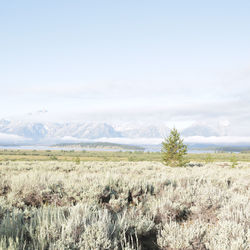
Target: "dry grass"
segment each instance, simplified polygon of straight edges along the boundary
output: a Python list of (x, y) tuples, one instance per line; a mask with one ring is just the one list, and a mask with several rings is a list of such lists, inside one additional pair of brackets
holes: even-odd
[[(78, 157), (82, 161), (117, 161), (115, 162), (126, 161), (136, 162), (143, 161), (153, 161), (162, 162), (162, 156), (160, 152), (124, 151), (119, 151), (115, 152), (111, 151), (78, 151), (70, 150), (72, 151), (56, 150), (22, 150), (14, 149), (12, 150), (0, 149), (0, 161), (43, 161), (75, 161)], [(237, 161), (246, 162), (250, 162), (250, 153), (244, 152), (236, 154), (228, 153), (214, 153), (210, 154), (204, 153), (189, 153), (187, 156), (187, 160), (188, 160), (206, 163), (213, 162), (230, 162), (234, 158), (236, 163)]]
[(167, 167), (158, 162), (82, 162), (78, 165), (74, 162), (42, 161), (15, 162), (3, 160), (0, 164), (0, 249), (150, 249), (249, 249), (250, 229), (249, 216), (250, 206), (249, 201), (250, 163), (239, 163), (235, 168), (231, 168), (231, 164), (225, 162), (182, 168), (173, 168)]

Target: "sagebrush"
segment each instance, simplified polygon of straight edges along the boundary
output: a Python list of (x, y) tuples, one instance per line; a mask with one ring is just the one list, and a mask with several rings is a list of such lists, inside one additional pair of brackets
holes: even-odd
[(78, 163), (72, 162), (7, 162), (0, 162), (0, 249), (124, 249), (249, 249), (250, 226), (249, 212), (250, 208), (249, 199), (249, 163), (239, 163), (235, 168), (231, 168), (231, 163), (215, 163), (208, 165), (191, 165), (185, 168), (171, 168), (156, 162), (82, 162)]

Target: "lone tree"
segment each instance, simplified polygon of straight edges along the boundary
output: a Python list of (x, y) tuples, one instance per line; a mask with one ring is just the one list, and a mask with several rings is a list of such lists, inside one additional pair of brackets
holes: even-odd
[(161, 149), (162, 155), (162, 159), (164, 164), (169, 166), (176, 167), (180, 167), (184, 166), (188, 162), (185, 157), (187, 153), (187, 146), (183, 143), (183, 139), (180, 138), (180, 134), (178, 132), (175, 128), (170, 131), (170, 135), (162, 142), (162, 151)]

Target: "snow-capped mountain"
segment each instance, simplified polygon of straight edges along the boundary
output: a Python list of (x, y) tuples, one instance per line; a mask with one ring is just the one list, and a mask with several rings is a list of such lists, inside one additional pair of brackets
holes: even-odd
[(47, 138), (60, 138), (68, 136), (78, 138), (96, 139), (99, 138), (115, 138), (119, 137), (138, 138), (160, 138), (168, 134), (169, 130), (166, 126), (155, 126), (151, 125), (137, 126), (128, 126), (118, 127), (110, 125), (106, 123), (84, 122), (86, 123), (48, 123), (26, 122), (16, 121), (0, 120), (0, 133), (11, 134), (29, 138), (36, 140)]
[(205, 137), (216, 136), (220, 136), (219, 130), (211, 126), (204, 124), (195, 124), (188, 127), (181, 131), (181, 135), (185, 137), (194, 136), (201, 136)]
[(133, 126), (129, 125), (131, 126), (126, 127), (126, 126), (121, 127), (117, 127), (116, 130), (120, 131), (120, 133), (124, 136), (122, 137), (135, 138), (162, 138), (168, 135), (170, 130), (169, 129), (168, 127), (164, 126), (149, 125)]
[(107, 138), (111, 138), (122, 137), (122, 134), (118, 131), (115, 130), (112, 126), (105, 123), (44, 123), (26, 122), (14, 121), (0, 120), (0, 133), (9, 135), (13, 135), (20, 136), (23, 138), (31, 139), (34, 141), (50, 140), (57, 139), (65, 137), (69, 137), (82, 139), (83, 138), (88, 139)]
[[(133, 141), (140, 144), (140, 142), (144, 144), (148, 142), (156, 141), (160, 143), (163, 138), (169, 135), (170, 129), (165, 125), (131, 124), (110, 124), (98, 122), (84, 122), (76, 123), (72, 122), (60, 123), (33, 122), (23, 121), (18, 121), (0, 120), (0, 144), (7, 143), (11, 144), (20, 143), (29, 143), (51, 144), (68, 141), (89, 141), (93, 140), (98, 141), (113, 140), (113, 142), (118, 142)], [(196, 136), (206, 138), (221, 136), (219, 128), (213, 127), (203, 123), (197, 123), (181, 131), (181, 135), (186, 139)]]
[(55, 124), (51, 123), (47, 125), (48, 131), (48, 136), (51, 137), (55, 137), (60, 138), (68, 136), (78, 138), (96, 139), (105, 137), (106, 138), (113, 138), (120, 137), (122, 136), (120, 132), (116, 131), (112, 126), (105, 123), (63, 123), (61, 124), (57, 123)]
[(36, 140), (39, 139), (46, 137), (48, 131), (47, 130), (44, 124), (40, 123), (30, 123), (18, 121), (16, 121), (0, 120), (0, 133), (16, 135), (26, 138), (31, 138)]

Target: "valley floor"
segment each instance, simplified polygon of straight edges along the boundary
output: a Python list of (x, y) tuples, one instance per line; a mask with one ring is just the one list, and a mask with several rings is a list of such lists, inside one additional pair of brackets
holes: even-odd
[(250, 220), (249, 216), (250, 206), (249, 200), (250, 194), (250, 162), (240, 162), (233, 169), (231, 162), (217, 162), (180, 168), (166, 167), (159, 162), (151, 161), (130, 162), (94, 161), (87, 162), (67, 161), (0, 161), (0, 249), (98, 249), (102, 250), (107, 249), (187, 249), (250, 249)]

